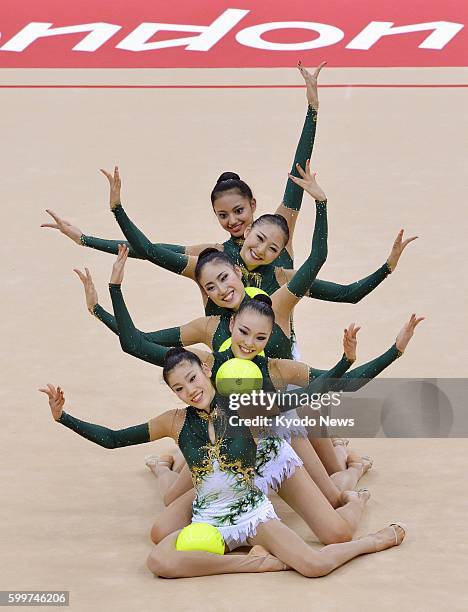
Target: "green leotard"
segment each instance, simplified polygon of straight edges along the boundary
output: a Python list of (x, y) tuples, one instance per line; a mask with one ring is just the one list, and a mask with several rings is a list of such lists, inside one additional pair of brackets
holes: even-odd
[[(291, 174), (298, 176), (296, 165), (298, 163), (304, 168), (306, 160), (310, 159), (315, 137), (317, 113), (313, 108), (309, 106), (295, 154)], [(144, 259), (144, 257), (133, 249), (128, 241), (103, 239), (83, 234), (80, 239), (82, 245), (108, 253), (117, 254), (119, 244), (125, 244), (129, 249), (129, 257)], [(299, 211), (301, 207), (303, 195), (303, 190), (288, 179), (283, 200), (284, 207)], [(239, 252), (243, 241), (232, 237), (223, 244), (224, 251), (231, 257), (231, 251)], [(288, 269), (293, 268), (293, 262), (288, 252), (284, 248), (276, 261), (276, 265)], [(154, 246), (160, 246), (175, 253), (184, 254), (186, 247), (179, 245), (163, 243), (154, 243)]]
[[(315, 389), (324, 389), (330, 383), (328, 379), (339, 379), (339, 381), (332, 380), (332, 388), (337, 390), (354, 391), (365, 385), (368, 381), (376, 376), (398, 358), (401, 354), (394, 344), (387, 351), (378, 357), (346, 373), (351, 364), (344, 356), (331, 370), (321, 370), (314, 368), (309, 368), (309, 385), (289, 393), (311, 393)], [(120, 285), (111, 284), (109, 287), (119, 334), (120, 343), (124, 352), (158, 366), (163, 366), (168, 348), (146, 340), (143, 336), (134, 326), (123, 299)], [(212, 370), (214, 377), (220, 364), (233, 356), (232, 349), (221, 352), (213, 352), (214, 364)], [(264, 381), (268, 386), (271, 382), (268, 372), (268, 357), (255, 356), (254, 362), (261, 368), (264, 377)]]

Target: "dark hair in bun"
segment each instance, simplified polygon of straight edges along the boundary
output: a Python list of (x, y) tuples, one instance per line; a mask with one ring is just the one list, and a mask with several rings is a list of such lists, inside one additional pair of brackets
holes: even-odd
[(289, 228), (286, 219), (282, 215), (278, 214), (264, 214), (256, 219), (252, 224), (252, 228), (259, 225), (266, 223), (271, 223), (277, 226), (281, 231), (284, 234), (285, 246), (288, 242), (290, 237)]
[(262, 294), (256, 294), (252, 299), (244, 301), (239, 308), (237, 312), (238, 315), (248, 310), (252, 311), (260, 315), (269, 318), (273, 326), (275, 322), (275, 316), (274, 312), (272, 308), (272, 301), (269, 295)]
[(168, 375), (176, 366), (185, 361), (202, 366), (201, 361), (198, 356), (182, 347), (173, 347), (175, 348), (170, 348), (166, 354), (163, 369), (163, 376), (164, 380), (168, 385)]
[(234, 264), (224, 252), (211, 247), (205, 249), (199, 254), (194, 273), (197, 281), (198, 282), (200, 278), (202, 270), (206, 264), (215, 261), (219, 263), (224, 263), (228, 265), (234, 270)]
[(218, 177), (216, 184), (211, 193), (211, 200), (212, 204), (220, 197), (222, 193), (231, 190), (236, 190), (241, 196), (246, 197), (250, 200), (253, 199), (253, 194), (251, 188), (242, 180), (238, 174), (231, 172), (224, 172)]

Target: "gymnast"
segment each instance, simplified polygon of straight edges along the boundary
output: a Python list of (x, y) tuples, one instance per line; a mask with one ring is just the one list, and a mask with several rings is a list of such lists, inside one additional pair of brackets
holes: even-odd
[[(253, 360), (262, 372), (264, 388), (271, 389), (280, 389), (291, 383), (307, 388), (318, 378), (326, 375), (333, 377), (330, 372), (310, 368), (305, 364), (293, 361), (261, 357), (259, 354), (265, 347), (274, 322), (274, 313), (269, 305), (254, 299), (243, 304), (235, 317), (231, 322), (232, 344), (227, 351), (213, 353), (193, 348), (194, 353), (211, 369), (214, 379), (220, 365), (234, 356), (240, 358)], [(127, 353), (157, 365), (163, 365), (165, 357), (169, 349), (147, 340), (134, 326), (124, 302), (121, 287), (128, 250), (124, 244), (119, 249), (119, 256), (114, 264), (111, 277), (110, 290), (120, 342)], [(413, 315), (398, 336), (395, 344), (381, 356), (343, 375), (339, 382), (341, 390), (353, 391), (361, 387), (401, 355), (412, 336), (416, 326), (422, 319)], [(300, 468), (304, 483), (297, 487), (294, 480), (292, 494), (289, 487), (284, 491), (282, 482), (278, 492), (283, 498), (309, 525), (321, 540), (323, 536), (314, 528), (315, 514), (307, 500), (309, 496), (305, 493), (310, 486), (319, 492), (327, 503), (319, 488), (309, 476), (306, 471)], [(178, 483), (176, 498), (182, 496), (175, 507), (168, 512), (165, 521), (171, 526), (179, 521), (191, 500), (188, 490), (187, 480)], [(369, 466), (358, 462), (358, 465), (350, 465), (348, 473), (343, 476), (348, 478), (354, 476), (356, 481)], [(351, 341), (355, 341), (358, 328), (352, 326), (344, 333)], [(338, 498), (336, 506), (343, 501), (334, 481), (328, 481), (325, 485), (330, 489), (334, 484)], [(300, 394), (305, 389), (289, 392)], [(161, 533), (160, 524), (156, 532)], [(289, 479), (285, 482), (290, 483), (293, 479)], [(246, 338), (245, 329), (249, 332)]]
[[(361, 514), (368, 497), (352, 491), (347, 492), (348, 503), (335, 512), (318, 493), (313, 501), (315, 527), (335, 534), (335, 542), (319, 550), (309, 547), (299, 536), (280, 521), (267, 497), (254, 483), (256, 452), (255, 442), (248, 428), (234, 433), (224, 404), (215, 393), (209, 368), (192, 352), (176, 347), (167, 351), (163, 373), (166, 383), (187, 406), (183, 409), (169, 410), (145, 423), (120, 430), (115, 430), (82, 421), (63, 411), (65, 399), (62, 389), (49, 384), (40, 391), (48, 395), (53, 419), (86, 438), (106, 448), (118, 448), (170, 437), (178, 443), (190, 469), (197, 495), (192, 508), (192, 521), (213, 524), (222, 534), (228, 552), (246, 544), (253, 547), (248, 554), (218, 555), (201, 551), (179, 551), (174, 547), (179, 531), (170, 534), (153, 549), (147, 560), (148, 567), (155, 575), (169, 578), (201, 576), (228, 573), (279, 571), (292, 568), (306, 577), (324, 576), (358, 555), (376, 552), (401, 544), (405, 535), (405, 527), (397, 523), (351, 542), (350, 527)], [(354, 356), (356, 342), (345, 339), (344, 347), (347, 352), (332, 373), (338, 377), (350, 364)], [(307, 390), (314, 393), (328, 389), (328, 378), (319, 376)]]
[[(219, 178), (211, 194), (211, 199), (213, 210), (222, 228), (230, 234), (230, 238), (223, 243), (203, 244), (185, 247), (179, 245), (167, 244), (160, 245), (175, 252), (197, 256), (204, 248), (213, 247), (225, 252), (231, 257), (236, 258), (243, 243), (244, 232), (253, 223), (256, 204), (251, 188), (235, 173), (225, 172)], [(305, 120), (290, 173), (298, 176), (296, 164), (303, 166), (311, 156), (315, 137), (317, 113), (319, 107), (317, 85), (318, 76), (326, 62), (324, 62), (311, 74), (298, 62), (298, 68), (305, 81), (308, 106)], [(298, 214), (301, 208), (303, 191), (288, 179), (282, 202), (276, 212), (284, 217), (287, 222), (291, 239), (283, 250), (277, 256), (277, 264), (285, 268), (292, 268), (292, 239)], [(77, 228), (57, 215), (52, 210), (46, 210), (52, 217), (55, 223), (42, 224), (42, 226), (57, 229), (78, 244), (117, 255), (118, 245), (123, 241), (101, 239), (85, 235)], [(143, 258), (128, 243), (130, 257)], [(109, 179), (113, 177), (102, 171)]]

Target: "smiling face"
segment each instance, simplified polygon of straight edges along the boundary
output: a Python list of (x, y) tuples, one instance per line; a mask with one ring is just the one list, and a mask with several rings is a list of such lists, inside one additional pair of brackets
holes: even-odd
[(240, 270), (237, 266), (233, 267), (229, 264), (215, 260), (207, 263), (202, 268), (198, 282), (209, 298), (219, 307), (233, 309), (237, 309), (245, 296), (245, 289), (242, 280), (242, 274)]
[(232, 336), (232, 343), (231, 347), (235, 357), (243, 359), (252, 359), (260, 353), (265, 347), (268, 341), (272, 331), (273, 323), (269, 317), (249, 309), (245, 309), (239, 314), (233, 316), (230, 322), (230, 329)]
[(170, 387), (183, 402), (198, 409), (208, 411), (215, 394), (215, 391), (210, 379), (211, 371), (205, 364), (200, 365), (185, 359), (175, 366), (167, 375), (167, 382)]
[(265, 221), (247, 229), (245, 235), (245, 241), (241, 250), (240, 255), (248, 268), (252, 269), (260, 265), (266, 265), (272, 263), (279, 255), (286, 245), (286, 238), (284, 233), (279, 226), (271, 222)]
[(237, 189), (230, 189), (219, 194), (213, 204), (213, 208), (216, 215), (221, 226), (235, 238), (242, 238), (247, 227), (253, 223), (253, 217), (256, 207), (256, 201), (240, 194)]

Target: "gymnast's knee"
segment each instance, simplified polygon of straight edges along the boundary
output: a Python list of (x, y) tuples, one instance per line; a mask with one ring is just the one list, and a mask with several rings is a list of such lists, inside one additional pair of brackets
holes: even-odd
[(157, 518), (151, 529), (150, 535), (151, 539), (154, 544), (159, 544), (168, 534), (167, 528), (166, 530), (163, 523)]
[(325, 559), (320, 558), (320, 553), (318, 553), (317, 556), (312, 559), (303, 559), (300, 567), (296, 568), (303, 576), (310, 578), (315, 578), (324, 576), (330, 573), (334, 569), (335, 565), (331, 560)]
[(321, 534), (320, 540), (323, 544), (327, 545), (331, 544), (348, 542), (352, 540), (353, 534), (350, 528), (346, 525), (339, 525), (326, 530), (328, 531), (324, 534)]
[(174, 556), (165, 551), (159, 550), (157, 546), (149, 555), (147, 559), (147, 567), (156, 577), (170, 578), (174, 578), (178, 577)]

